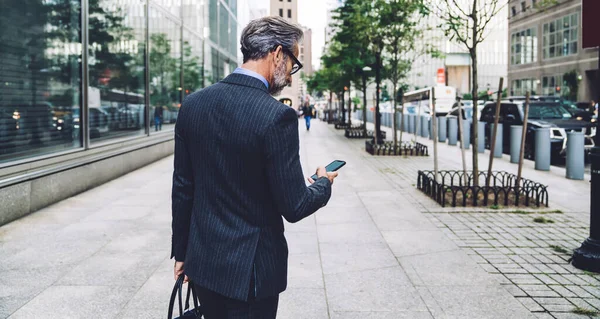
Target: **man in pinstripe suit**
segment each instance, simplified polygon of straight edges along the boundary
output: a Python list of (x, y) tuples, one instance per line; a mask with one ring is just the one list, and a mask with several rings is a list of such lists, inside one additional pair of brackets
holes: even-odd
[(268, 17), (252, 21), (244, 30), (240, 40), (245, 63), (222, 81), (187, 97), (181, 108), (175, 129), (175, 153), (172, 198), (172, 256), (175, 260), (175, 277), (184, 272), (198, 287), (200, 300), (207, 319), (240, 318), (276, 318), (279, 294), (286, 289), (288, 252), (282, 216), (289, 222), (297, 222), (325, 206), (331, 195), (331, 186), (338, 173), (328, 173), (323, 166), (318, 168), (316, 182), (309, 178), (310, 186), (305, 185), (299, 158), (298, 120), (295, 110), (271, 98), (291, 82), (291, 75), (302, 67), (296, 57), (299, 51), (298, 44), (303, 35), (302, 29), (277, 17)]

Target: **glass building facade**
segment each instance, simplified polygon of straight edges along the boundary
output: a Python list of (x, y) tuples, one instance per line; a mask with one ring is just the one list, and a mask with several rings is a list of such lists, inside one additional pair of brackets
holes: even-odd
[(171, 134), (182, 101), (186, 95), (220, 80), (238, 65), (238, 37), (237, 0), (7, 0), (0, 3), (0, 125), (0, 167), (19, 162), (89, 149), (125, 140), (138, 139), (156, 134)]

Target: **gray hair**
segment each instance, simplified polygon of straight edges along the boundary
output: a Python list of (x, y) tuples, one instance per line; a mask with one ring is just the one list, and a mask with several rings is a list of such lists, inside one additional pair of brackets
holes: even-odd
[(265, 17), (251, 21), (243, 30), (240, 41), (244, 64), (249, 60), (258, 60), (265, 57), (279, 45), (288, 50), (292, 51), (293, 46), (301, 41), (303, 37), (303, 32), (300, 27), (287, 21), (280, 17), (271, 16), (273, 17)]

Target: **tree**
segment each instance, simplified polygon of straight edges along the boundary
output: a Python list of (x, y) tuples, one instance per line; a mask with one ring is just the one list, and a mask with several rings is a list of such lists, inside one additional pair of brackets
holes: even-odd
[(151, 35), (150, 40), (152, 44), (149, 59), (151, 73), (150, 73), (152, 92), (150, 95), (151, 102), (150, 103), (156, 107), (168, 106), (173, 98), (169, 93), (177, 90), (180, 84), (180, 73), (176, 71), (177, 67), (177, 63), (176, 59), (172, 57), (171, 48), (171, 41), (165, 33), (156, 33)]
[[(441, 22), (439, 27), (443, 29), (445, 34), (452, 40), (462, 44), (468, 51), (471, 58), (472, 66), (472, 91), (473, 105), (477, 106), (478, 92), (478, 57), (477, 53), (478, 45), (484, 41), (488, 33), (488, 25), (499, 12), (504, 9), (507, 4), (507, 0), (468, 0), (466, 7), (459, 4), (457, 0), (429, 0), (432, 7), (436, 8), (436, 12)], [(474, 145), (478, 145), (478, 110), (475, 106), (473, 109), (473, 137)], [(474, 186), (478, 186), (478, 178), (479, 174), (478, 161), (478, 152), (473, 151), (473, 178)]]

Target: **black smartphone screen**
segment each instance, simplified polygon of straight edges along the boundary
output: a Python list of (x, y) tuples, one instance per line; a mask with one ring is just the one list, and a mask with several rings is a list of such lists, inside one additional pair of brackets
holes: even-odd
[[(327, 172), (334, 172), (338, 170), (346, 164), (346, 162), (341, 160), (335, 160), (329, 164), (325, 167)], [(311, 176), (312, 179), (316, 181), (317, 177), (318, 178), (316, 174), (315, 174)]]

